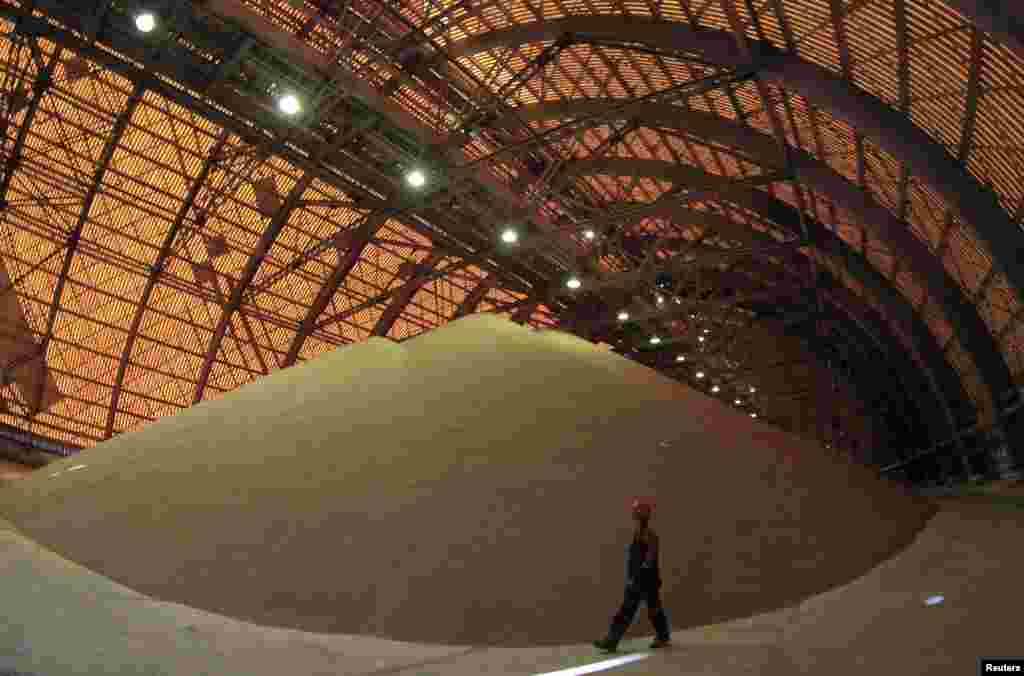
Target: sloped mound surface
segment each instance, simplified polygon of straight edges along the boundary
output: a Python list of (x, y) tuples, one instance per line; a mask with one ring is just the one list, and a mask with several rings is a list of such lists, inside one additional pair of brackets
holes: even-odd
[(376, 338), (272, 375), (46, 468), (0, 492), (0, 513), (44, 546), (142, 593), (263, 624), (425, 642), (514, 646), (582, 642), (600, 635), (621, 599), (625, 549), (631, 536), (627, 502), (634, 493), (658, 496), (654, 525), (662, 536), (663, 597), (674, 627), (693, 626), (776, 608), (850, 580), (909, 543), (932, 512), (867, 471), (831, 460), (815, 445), (753, 422), (727, 406), (625, 359), (563, 333), (533, 331), (493, 317), (472, 316), (400, 345)]

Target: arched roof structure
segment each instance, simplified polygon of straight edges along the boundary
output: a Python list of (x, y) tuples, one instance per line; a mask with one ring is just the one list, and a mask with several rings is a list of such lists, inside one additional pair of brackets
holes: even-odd
[[(3, 145), (0, 236), (5, 318), (3, 422), (72, 445), (89, 445), (347, 343), (380, 335), (402, 340), (474, 311), (498, 312), (537, 326), (555, 326), (582, 311), (612, 313), (628, 304), (652, 309), (644, 328), (687, 332), (653, 305), (653, 275), (669, 275), (678, 289), (717, 270), (762, 270), (764, 289), (798, 289), (814, 316), (841, 315), (850, 345), (817, 351), (859, 358), (905, 351), (896, 379), (921, 410), (946, 410), (923, 446), (972, 423), (995, 424), (1024, 376), (1024, 233), (1024, 165), (1016, 141), (1024, 131), (1024, 11), (1004, 1), (932, 0), (513, 0), (387, 3), (382, 0), (171, 0), (156, 8), (158, 30), (142, 35), (133, 24), (141, 5), (95, 0), (0, 0)], [(290, 119), (274, 106), (286, 92), (298, 96), (304, 111)], [(702, 302), (744, 305), (699, 281)], [(409, 188), (404, 174), (418, 167), (429, 179), (424, 190)], [(511, 226), (522, 236), (514, 247), (499, 238)], [(573, 273), (583, 279), (580, 294), (563, 287)]]

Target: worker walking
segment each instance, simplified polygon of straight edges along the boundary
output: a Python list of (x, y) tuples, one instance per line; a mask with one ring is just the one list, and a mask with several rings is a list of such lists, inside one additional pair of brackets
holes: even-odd
[(633, 539), (628, 549), (627, 564), (627, 582), (623, 604), (612, 620), (611, 626), (605, 639), (593, 642), (596, 647), (605, 652), (615, 652), (619, 642), (632, 622), (641, 601), (646, 603), (650, 620), (656, 632), (656, 637), (650, 648), (663, 648), (670, 643), (670, 634), (668, 621), (660, 599), (661, 582), (658, 561), (659, 540), (657, 534), (649, 525), (653, 509), (653, 502), (638, 497), (632, 504), (632, 515), (636, 526)]

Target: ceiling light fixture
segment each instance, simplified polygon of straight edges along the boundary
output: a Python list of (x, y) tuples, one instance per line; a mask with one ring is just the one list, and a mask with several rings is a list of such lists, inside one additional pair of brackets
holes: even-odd
[(676, 362), (684, 362), (686, 358), (685, 355), (678, 355), (676, 358)]
[(571, 277), (566, 281), (566, 285), (568, 288), (573, 290), (578, 289), (582, 286), (582, 282), (576, 277)]
[(717, 393), (720, 391), (720, 387), (716, 385), (712, 387), (712, 391), (713, 393)]
[(501, 237), (503, 242), (509, 244), (513, 244), (517, 242), (519, 237), (517, 232), (515, 229), (509, 228), (503, 232)]
[(649, 342), (656, 345), (661, 343), (661, 339), (657, 336), (652, 336), (654, 337), (651, 337)]
[(592, 229), (588, 229), (583, 232), (584, 237), (588, 240), (592, 240), (595, 239), (596, 235), (595, 231), (591, 230)]
[(630, 317), (630, 315), (625, 311), (620, 311), (617, 317), (619, 321), (627, 321)]
[(406, 180), (409, 185), (414, 188), (419, 188), (425, 185), (426, 181), (426, 176), (422, 169), (413, 169), (406, 174)]
[(282, 113), (289, 116), (297, 115), (301, 110), (301, 104), (297, 96), (293, 94), (287, 94), (278, 99), (278, 106)]
[(698, 379), (700, 379), (704, 378), (705, 375), (703, 371), (699, 371), (695, 374)]
[(148, 33), (154, 30), (156, 26), (156, 16), (151, 12), (143, 12), (135, 17), (135, 25), (138, 30), (143, 33)]

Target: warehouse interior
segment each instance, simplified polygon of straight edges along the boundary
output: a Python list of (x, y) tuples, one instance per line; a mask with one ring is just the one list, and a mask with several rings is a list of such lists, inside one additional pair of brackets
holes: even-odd
[[(1024, 503), (1024, 150), (1024, 8), (999, 0), (0, 0), (0, 295), (0, 594), (21, 600), (0, 613), (0, 673), (350, 673), (355, 674), (726, 673), (860, 672), (965, 673), (984, 657), (1013, 657), (1008, 604), (1018, 587), (1001, 568), (1016, 557)], [(629, 540), (629, 499), (655, 495), (654, 524), (664, 541), (664, 596), (676, 639), (670, 651), (646, 652), (644, 613), (628, 635), (638, 648), (606, 663), (590, 647), (621, 600), (622, 550)], [(78, 638), (51, 645), (53, 621)]]

